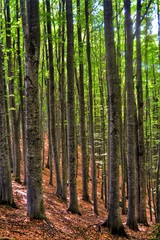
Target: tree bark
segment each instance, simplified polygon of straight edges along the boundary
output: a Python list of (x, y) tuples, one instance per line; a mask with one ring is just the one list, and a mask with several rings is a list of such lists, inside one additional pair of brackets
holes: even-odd
[(26, 102), (25, 106), (26, 116), (26, 151), (27, 173), (27, 212), (28, 216), (32, 219), (43, 219), (44, 217), (43, 192), (42, 194), (42, 174), (41, 151), (41, 143), (40, 126), (39, 105), (38, 82), (39, 55), (40, 47), (40, 36), (39, 13), (39, 0), (27, 0), (27, 27), (25, 33), (26, 61), (25, 86), (25, 96)]
[(68, 173), (66, 170), (68, 167), (67, 148), (67, 137), (66, 120), (66, 92), (65, 88), (66, 84), (65, 73), (65, 0), (60, 0), (61, 8), (61, 16), (62, 20), (61, 25), (61, 42), (59, 47), (61, 48), (61, 63), (59, 73), (60, 74), (59, 79), (59, 87), (60, 95), (61, 115), (61, 137), (62, 155), (62, 197), (66, 202), (67, 198), (67, 183)]
[(125, 0), (125, 16), (126, 38), (126, 77), (127, 99), (127, 155), (128, 177), (128, 205), (127, 224), (131, 229), (137, 230), (138, 228), (137, 224), (136, 211), (136, 145), (135, 140), (136, 142), (135, 133), (135, 98), (134, 93), (133, 72), (133, 39), (132, 22), (131, 17), (130, 0)]
[[(19, 73), (18, 72), (19, 81), (19, 85), (20, 103), (20, 113), (21, 119), (22, 137), (22, 158), (24, 162), (24, 178), (23, 183), (26, 184), (26, 161), (25, 159), (26, 155), (26, 151), (25, 146), (26, 148), (25, 139), (25, 119), (24, 102), (24, 84), (22, 72), (22, 60), (20, 48), (20, 43), (21, 45), (20, 38), (20, 28), (18, 25), (17, 30), (17, 57)], [(16, 0), (16, 17), (17, 23), (19, 20), (19, 2), (20, 1)]]
[(7, 129), (7, 124), (5, 100), (5, 87), (3, 67), (3, 55), (1, 43), (0, 44), (0, 204), (4, 204), (8, 205), (13, 206), (15, 205), (13, 199), (12, 189), (11, 176), (11, 172), (10, 165), (8, 148)]
[(69, 206), (68, 211), (70, 211), (73, 213), (79, 213), (78, 204), (77, 194), (76, 173), (76, 156), (75, 135), (75, 118), (74, 97), (74, 44), (73, 23), (72, 0), (67, 0), (66, 3), (66, 9), (67, 29), (67, 84), (68, 90), (67, 95), (68, 103), (67, 101), (68, 107), (67, 105), (68, 115), (68, 154), (69, 174)]
[(19, 125), (19, 120), (17, 116), (15, 101), (14, 81), (13, 70), (12, 48), (11, 33), (11, 25), (10, 8), (9, 3), (10, 5), (10, 0), (6, 0), (5, 3), (5, 11), (6, 31), (6, 46), (8, 50), (7, 52), (8, 60), (8, 68), (9, 88), (9, 102), (10, 110), (11, 130), (11, 136), (12, 142), (11, 140), (12, 145), (12, 149), (13, 169), (13, 173), (17, 182), (20, 182), (20, 145), (19, 136), (20, 132)]
[(160, 184), (160, 143), (159, 141), (158, 148), (158, 162), (156, 178), (156, 222), (159, 223), (160, 223), (160, 186), (159, 188)]
[(106, 56), (106, 64), (108, 88), (108, 93), (109, 111), (110, 109), (109, 118), (109, 157), (110, 167), (109, 172), (110, 170), (109, 177), (110, 178), (109, 185), (109, 209), (108, 218), (104, 224), (104, 225), (108, 226), (112, 234), (126, 235), (122, 223), (120, 216), (119, 207), (119, 174), (120, 152), (120, 116), (121, 106), (119, 106), (119, 98), (121, 97), (120, 84), (117, 71), (116, 61), (115, 46), (114, 42), (113, 19), (112, 0), (104, 0), (104, 12), (105, 34)]
[(79, 21), (77, 22), (78, 38), (79, 59), (79, 94), (80, 114), (80, 131), (81, 143), (82, 163), (82, 199), (88, 201), (89, 201), (88, 185), (89, 175), (89, 163), (87, 154), (86, 143), (86, 135), (85, 116), (85, 110), (84, 91), (84, 73), (83, 54), (83, 48), (82, 35), (82, 31), (80, 17), (81, 17), (80, 0), (77, 0), (77, 14)]
[(139, 194), (140, 192), (139, 201), (139, 212), (138, 221), (141, 223), (147, 224), (146, 207), (146, 178), (145, 159), (145, 155), (144, 138), (143, 117), (144, 112), (143, 103), (143, 94), (142, 81), (141, 54), (141, 44), (140, 31), (141, 11), (141, 0), (137, 0), (137, 9), (136, 30), (136, 44), (137, 64), (137, 70), (136, 74), (137, 80), (137, 93), (138, 113), (138, 153), (139, 173), (138, 171), (139, 177)]
[(92, 196), (94, 207), (94, 211), (98, 216), (98, 212), (97, 195), (97, 182), (96, 178), (97, 178), (96, 174), (96, 170), (95, 153), (94, 135), (94, 131), (93, 112), (93, 101), (92, 86), (93, 82), (92, 77), (92, 71), (91, 60), (90, 45), (90, 41), (89, 22), (89, 5), (88, 0), (85, 0), (85, 8), (86, 26), (87, 41), (86, 46), (87, 56), (88, 68), (89, 86), (89, 116), (90, 124), (89, 122), (90, 132), (90, 140), (91, 150), (92, 168)]
[[(60, 172), (60, 165), (58, 156), (57, 145), (56, 128), (55, 111), (55, 86), (54, 75), (53, 56), (53, 50), (52, 37), (51, 22), (50, 13), (51, 15), (50, 8), (50, 0), (46, 0), (47, 12), (47, 22), (48, 40), (49, 60), (49, 73), (50, 77), (49, 82), (49, 101), (50, 121), (50, 134), (51, 140), (52, 154), (54, 158), (54, 162), (56, 178), (56, 194), (59, 196), (63, 195), (62, 194), (62, 190)], [(52, 164), (51, 162), (50, 166), (50, 168)]]

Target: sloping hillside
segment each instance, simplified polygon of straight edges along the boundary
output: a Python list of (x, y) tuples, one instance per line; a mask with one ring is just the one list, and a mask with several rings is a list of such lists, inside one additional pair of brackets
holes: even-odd
[[(79, 167), (77, 181), (78, 187), (78, 191), (79, 209), (81, 213), (81, 216), (73, 214), (67, 212), (67, 203), (64, 202), (55, 195), (55, 185), (50, 187), (49, 182), (49, 170), (45, 168), (43, 172), (43, 183), (44, 199), (46, 215), (46, 220), (41, 221), (35, 220), (30, 221), (26, 214), (26, 186), (17, 183), (13, 180), (14, 199), (17, 205), (18, 209), (13, 209), (9, 207), (4, 206), (0, 206), (0, 237), (8, 237), (12, 239), (21, 240), (44, 240), (42, 239), (51, 240), (49, 239), (66, 240), (72, 239), (81, 240), (98, 240), (109, 239), (107, 240), (116, 239), (114, 240), (122, 239), (126, 239), (121, 237), (115, 236), (111, 236), (107, 229), (101, 226), (101, 225), (107, 216), (107, 211), (104, 207), (103, 201), (100, 198), (101, 184), (100, 177), (98, 180), (98, 196), (99, 216), (96, 216), (93, 211), (93, 205), (82, 201), (81, 196), (81, 162), (80, 149), (79, 154), (78, 163)], [(144, 240), (148, 239), (152, 230), (152, 227), (139, 226), (140, 231), (136, 232), (129, 230), (125, 225), (126, 232), (127, 232), (131, 239)], [(123, 223), (125, 224), (126, 220), (126, 216), (122, 216)], [(47, 155), (47, 142), (45, 148), (45, 159)], [(91, 192), (91, 180), (89, 184), (90, 194)], [(55, 184), (55, 179), (53, 181)]]

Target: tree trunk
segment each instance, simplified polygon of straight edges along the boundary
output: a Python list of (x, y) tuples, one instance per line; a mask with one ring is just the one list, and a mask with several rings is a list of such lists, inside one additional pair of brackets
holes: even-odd
[[(158, 111), (157, 112), (159, 113), (158, 115), (158, 126), (157, 126), (159, 131), (158, 132), (158, 164), (157, 171), (156, 192), (156, 200), (157, 198), (156, 207), (157, 211), (156, 212), (156, 222), (159, 223), (160, 223), (160, 114), (159, 112), (160, 108), (160, 107), (158, 107)], [(159, 13), (160, 9), (160, 5), (159, 1), (157, 1), (157, 5), (158, 5), (157, 9), (158, 23), (158, 32), (159, 48), (159, 52), (158, 57), (159, 67), (160, 65), (160, 11)], [(160, 91), (159, 89), (159, 93), (160, 95)]]
[(92, 168), (92, 197), (94, 205), (94, 211), (97, 215), (98, 214), (97, 195), (97, 182), (96, 177), (97, 179), (96, 173), (96, 169), (95, 154), (94, 135), (94, 130), (93, 113), (93, 109), (92, 84), (93, 80), (92, 79), (92, 71), (91, 62), (90, 45), (90, 41), (89, 22), (89, 7), (88, 0), (85, 0), (85, 10), (86, 22), (87, 42), (86, 46), (87, 56), (88, 68), (89, 86), (89, 109), (90, 131), (90, 140), (91, 150)]
[(60, 95), (61, 113), (61, 137), (62, 155), (62, 198), (65, 200), (67, 200), (67, 184), (68, 172), (65, 170), (68, 168), (67, 149), (67, 141), (66, 137), (67, 135), (66, 126), (65, 121), (66, 123), (66, 97), (65, 82), (66, 84), (65, 77), (65, 0), (59, 0), (63, 3), (61, 3), (62, 7), (61, 6), (62, 10), (61, 16), (62, 18), (62, 22), (61, 47), (61, 60), (60, 79), (59, 87), (60, 91)]
[(52, 154), (54, 158), (54, 162), (56, 178), (56, 194), (59, 196), (61, 196), (62, 192), (61, 180), (60, 173), (60, 165), (58, 156), (57, 145), (56, 129), (55, 110), (55, 86), (54, 75), (53, 56), (53, 50), (52, 37), (51, 22), (50, 13), (51, 15), (50, 8), (50, 0), (46, 0), (47, 12), (47, 22), (48, 40), (49, 59), (49, 72), (50, 76), (49, 83), (49, 100), (50, 118), (50, 131), (52, 150)]
[(102, 159), (103, 164), (102, 171), (102, 187), (101, 197), (103, 200), (103, 195), (104, 197), (104, 201), (106, 209), (108, 206), (108, 196), (107, 181), (107, 177), (106, 170), (107, 172), (106, 165), (106, 148), (105, 133), (106, 135), (105, 128), (105, 114), (104, 105), (104, 92), (103, 81), (104, 79), (102, 77), (102, 68), (100, 65), (99, 76), (99, 83), (100, 97), (101, 111), (100, 109), (101, 123), (101, 128), (102, 146), (102, 152), (103, 156)]
[(76, 156), (75, 135), (75, 118), (74, 97), (74, 44), (73, 23), (72, 1), (72, 0), (67, 0), (66, 3), (66, 9), (67, 29), (67, 80), (68, 90), (67, 94), (68, 104), (67, 108), (68, 112), (68, 154), (69, 174), (69, 206), (68, 211), (70, 211), (73, 213), (79, 213), (78, 204), (77, 194), (76, 173)]
[[(24, 103), (24, 99), (23, 101), (24, 93), (24, 85), (22, 73), (22, 61), (20, 49), (20, 43), (21, 45), (20, 38), (20, 28), (18, 25), (17, 30), (17, 53), (18, 67), (19, 71), (18, 75), (19, 79), (19, 85), (20, 103), (20, 113), (21, 119), (22, 137), (22, 158), (24, 162), (24, 178), (23, 183), (26, 184), (26, 161), (25, 159), (26, 155), (26, 151), (25, 146), (26, 148), (25, 141), (25, 120)], [(19, 20), (19, 9), (18, 0), (16, 0), (16, 17), (17, 23)]]
[(25, 98), (26, 102), (25, 106), (26, 116), (26, 151), (27, 173), (27, 212), (28, 216), (32, 219), (43, 219), (44, 217), (43, 192), (42, 194), (42, 174), (41, 151), (41, 143), (40, 126), (39, 105), (38, 82), (39, 59), (40, 43), (40, 36), (39, 13), (39, 0), (27, 0), (27, 19), (28, 19), (25, 38), (26, 56), (26, 62), (25, 85)]
[(159, 223), (160, 223), (160, 143), (159, 141), (158, 148), (158, 164), (157, 169), (156, 184), (156, 222)]
[(144, 138), (143, 117), (144, 112), (143, 105), (143, 97), (142, 78), (141, 57), (141, 46), (140, 35), (141, 7), (141, 0), (137, 0), (137, 9), (136, 30), (136, 43), (137, 63), (137, 70), (136, 74), (137, 80), (137, 93), (138, 113), (138, 153), (139, 173), (138, 171), (139, 177), (139, 194), (140, 192), (139, 201), (139, 216), (138, 221), (141, 223), (147, 224), (146, 209), (146, 178), (145, 159), (145, 155)]
[(122, 214), (126, 215), (127, 211), (126, 206), (126, 190), (127, 174), (127, 170), (126, 172), (127, 167), (126, 152), (126, 84), (124, 87), (124, 111), (123, 115), (124, 114), (122, 126), (122, 156), (121, 162), (122, 170)]
[(11, 173), (8, 148), (7, 129), (7, 125), (6, 121), (7, 121), (6, 115), (5, 96), (5, 90), (3, 68), (3, 55), (1, 43), (0, 44), (0, 204), (6, 204), (11, 206), (15, 206), (13, 199), (12, 188), (11, 177)]
[(133, 39), (132, 24), (131, 17), (130, 0), (125, 0), (125, 16), (126, 38), (126, 77), (127, 99), (127, 154), (128, 176), (128, 193), (129, 197), (128, 202), (128, 206), (127, 225), (131, 228), (135, 230), (139, 229), (138, 228), (137, 226), (136, 211), (136, 147), (135, 140), (136, 142), (135, 135), (135, 100), (134, 93), (133, 72)]
[(86, 143), (86, 136), (85, 117), (85, 110), (84, 91), (84, 73), (83, 54), (83, 47), (82, 38), (81, 19), (80, 0), (77, 0), (77, 15), (79, 20), (77, 23), (78, 35), (78, 39), (79, 59), (79, 94), (80, 114), (80, 131), (81, 143), (82, 163), (82, 199), (88, 201), (89, 201), (88, 185), (89, 173), (89, 163), (87, 154)]
[(112, 2), (111, 0), (104, 0), (104, 10), (105, 32), (106, 58), (107, 70), (108, 91), (109, 111), (110, 109), (109, 118), (109, 150), (110, 156), (109, 154), (110, 167), (109, 172), (110, 170), (109, 177), (110, 178), (109, 185), (109, 209), (108, 218), (104, 224), (104, 225), (108, 226), (112, 234), (126, 235), (125, 233), (120, 216), (119, 207), (119, 174), (120, 152), (120, 116), (121, 106), (119, 106), (119, 98), (121, 98), (120, 86), (120, 82), (118, 78), (116, 62), (115, 46), (114, 41), (113, 21)]
[(19, 120), (17, 116), (15, 101), (14, 90), (14, 83), (13, 70), (12, 55), (12, 51), (11, 32), (11, 28), (10, 9), (10, 5), (9, 7), (10, 0), (6, 0), (5, 3), (5, 11), (6, 31), (6, 46), (8, 50), (7, 52), (8, 60), (8, 67), (9, 87), (9, 101), (10, 111), (11, 127), (12, 147), (13, 167), (13, 173), (17, 182), (20, 182), (20, 149), (19, 134), (20, 132), (18, 120), (19, 122)]

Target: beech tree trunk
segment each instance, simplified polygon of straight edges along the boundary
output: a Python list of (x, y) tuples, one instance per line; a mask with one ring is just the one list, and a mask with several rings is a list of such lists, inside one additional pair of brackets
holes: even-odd
[(8, 148), (7, 129), (6, 107), (5, 104), (5, 91), (3, 65), (3, 55), (1, 43), (0, 44), (0, 204), (5, 204), (7, 205), (14, 206), (13, 196), (12, 192), (11, 173), (10, 165)]
[(131, 229), (137, 230), (137, 226), (136, 207), (136, 148), (135, 127), (135, 98), (134, 93), (133, 72), (133, 41), (132, 22), (131, 17), (130, 0), (125, 0), (125, 16), (126, 38), (126, 78), (127, 100), (127, 155), (128, 177), (128, 205), (127, 224)]
[[(158, 165), (157, 170), (156, 189), (157, 195), (156, 197), (157, 199), (156, 206), (157, 204), (156, 209), (157, 209), (156, 216), (156, 222), (159, 223), (160, 223), (160, 114), (159, 112), (158, 119), (158, 126), (157, 126), (159, 130), (158, 137)], [(158, 27), (158, 32), (159, 48), (159, 53), (158, 57), (159, 55), (158, 61), (159, 59), (159, 66), (160, 64), (160, 4), (158, 0), (157, 2), (158, 6), (157, 8), (158, 24), (159, 22)], [(160, 109), (160, 108), (159, 106), (158, 109), (158, 113)], [(160, 94), (160, 89), (159, 92)]]
[(77, 0), (77, 13), (79, 20), (78, 24), (77, 22), (78, 35), (78, 39), (79, 59), (79, 94), (80, 114), (80, 132), (81, 142), (82, 162), (82, 199), (88, 201), (89, 201), (88, 185), (89, 175), (89, 162), (87, 154), (86, 141), (86, 135), (85, 116), (85, 109), (84, 90), (84, 73), (83, 54), (83, 49), (82, 34), (81, 23), (80, 19), (81, 15), (80, 0)]
[(68, 90), (67, 95), (68, 103), (67, 101), (68, 107), (67, 105), (68, 115), (68, 154), (69, 174), (69, 206), (68, 211), (70, 211), (73, 213), (79, 213), (78, 204), (77, 194), (76, 173), (76, 156), (75, 135), (75, 117), (74, 96), (74, 46), (73, 24), (72, 0), (67, 0), (66, 3), (66, 8), (67, 28), (67, 81), (68, 79), (67, 84)]
[(97, 194), (97, 180), (96, 171), (95, 152), (94, 135), (94, 131), (93, 112), (93, 100), (92, 87), (93, 83), (92, 78), (92, 73), (91, 60), (90, 41), (89, 22), (89, 5), (88, 0), (85, 0), (85, 8), (86, 26), (87, 42), (86, 46), (87, 56), (88, 68), (89, 86), (89, 126), (90, 141), (91, 149), (92, 170), (92, 196), (94, 207), (94, 211), (97, 215), (98, 213)]
[(160, 223), (160, 143), (159, 141), (158, 148), (158, 162), (157, 167), (156, 182), (156, 222), (159, 223)]
[(114, 39), (113, 23), (112, 0), (104, 0), (104, 10), (105, 32), (106, 58), (106, 62), (107, 66), (106, 67), (108, 87), (108, 93), (109, 111), (110, 109), (109, 118), (109, 163), (110, 161), (109, 168), (109, 172), (110, 170), (109, 176), (110, 180), (109, 181), (109, 199), (108, 218), (104, 224), (106, 226), (108, 226), (112, 234), (126, 235), (125, 233), (120, 216), (119, 205), (119, 174), (120, 152), (120, 124), (121, 110), (119, 104), (119, 98), (121, 98), (120, 83), (118, 76), (116, 63), (116, 59)]
[[(22, 158), (24, 162), (24, 178), (23, 183), (26, 184), (26, 159), (25, 161), (26, 154), (25, 135), (25, 119), (24, 102), (24, 83), (22, 73), (22, 61), (20, 49), (21, 42), (20, 41), (20, 28), (18, 25), (17, 30), (17, 55), (18, 67), (19, 71), (18, 73), (19, 81), (19, 85), (20, 103), (20, 112), (21, 120), (22, 138)], [(19, 10), (19, 2), (20, 1), (16, 0), (16, 19), (18, 23), (20, 15)]]
[(122, 154), (121, 152), (122, 156), (121, 162), (122, 172), (122, 214), (126, 215), (127, 211), (126, 206), (126, 197), (127, 193), (126, 189), (127, 177), (127, 166), (126, 149), (126, 144), (127, 146), (126, 139), (126, 84), (124, 87), (124, 95), (123, 93), (124, 97), (124, 110), (122, 128)]
[(59, 87), (60, 93), (61, 114), (61, 136), (62, 156), (62, 197), (66, 202), (67, 198), (67, 185), (68, 171), (65, 170), (68, 168), (67, 145), (67, 130), (65, 122), (66, 122), (66, 91), (65, 86), (66, 82), (65, 75), (65, 0), (60, 0), (61, 8), (61, 16), (62, 20), (61, 29), (61, 45), (60, 43), (61, 51), (61, 58), (60, 77)]
[(107, 172), (106, 163), (106, 149), (105, 132), (105, 120), (104, 99), (104, 92), (103, 79), (101, 66), (100, 64), (99, 77), (99, 85), (100, 97), (101, 109), (100, 113), (101, 119), (101, 128), (102, 144), (102, 154), (104, 155), (102, 159), (103, 163), (102, 172), (102, 185), (101, 196), (102, 200), (104, 195), (104, 202), (106, 209), (108, 206), (108, 197), (107, 180), (107, 175), (106, 170)]
[(13, 169), (13, 173), (17, 182), (20, 182), (20, 145), (19, 136), (20, 132), (18, 115), (16, 111), (15, 98), (14, 84), (13, 67), (12, 50), (11, 31), (11, 23), (10, 12), (10, 8), (9, 3), (10, 5), (10, 0), (6, 0), (5, 3), (5, 11), (6, 31), (6, 42), (8, 61), (8, 67), (9, 87), (9, 102), (10, 110), (11, 130), (11, 139), (12, 139), (11, 143), (12, 149)]
[[(53, 50), (52, 37), (51, 22), (50, 13), (51, 15), (50, 8), (50, 0), (46, 0), (47, 12), (47, 22), (48, 40), (49, 60), (49, 73), (50, 77), (49, 82), (49, 101), (50, 121), (50, 135), (51, 139), (52, 155), (54, 158), (54, 162), (56, 178), (56, 194), (59, 196), (63, 195), (62, 194), (62, 190), (60, 172), (60, 166), (57, 148), (57, 144), (56, 129), (55, 111), (55, 86), (54, 75), (53, 56)], [(50, 166), (51, 168), (52, 163), (51, 161)]]
[(141, 17), (141, 0), (137, 0), (137, 10), (136, 31), (136, 44), (137, 64), (137, 70), (136, 74), (137, 80), (137, 92), (138, 112), (138, 153), (139, 173), (138, 171), (139, 177), (139, 195), (140, 193), (139, 200), (139, 212), (138, 221), (141, 223), (147, 224), (146, 207), (146, 179), (145, 156), (144, 137), (143, 116), (144, 112), (143, 103), (143, 94), (142, 81), (141, 52), (141, 44), (140, 33), (140, 29), (141, 23), (140, 25)]
[(26, 151), (27, 173), (27, 212), (28, 216), (32, 219), (43, 219), (44, 217), (43, 192), (42, 194), (42, 172), (41, 151), (42, 145), (41, 141), (40, 128), (39, 101), (38, 86), (38, 76), (40, 44), (40, 36), (39, 13), (39, 0), (27, 0), (27, 20), (25, 40), (26, 54), (26, 62), (25, 85), (25, 95), (26, 103), (25, 107), (26, 115)]

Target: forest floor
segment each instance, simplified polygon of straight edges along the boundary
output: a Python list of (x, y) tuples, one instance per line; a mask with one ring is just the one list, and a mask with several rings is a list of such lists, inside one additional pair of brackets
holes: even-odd
[[(14, 200), (18, 208), (16, 209), (5, 206), (0, 206), (0, 239), (29, 240), (48, 240), (52, 239), (61, 240), (69, 240), (73, 239), (80, 240), (114, 240), (118, 240), (127, 239), (114, 235), (114, 236), (110, 234), (107, 228), (101, 227), (101, 225), (107, 217), (107, 211), (104, 206), (104, 202), (100, 199), (101, 185), (101, 178), (98, 179), (98, 183), (97, 187), (98, 191), (98, 202), (99, 216), (95, 216), (93, 209), (93, 205), (82, 200), (81, 193), (82, 193), (81, 186), (81, 159), (80, 152), (79, 150), (78, 159), (78, 163), (79, 167), (77, 180), (79, 209), (82, 215), (72, 214), (67, 211), (67, 204), (55, 195), (55, 183), (54, 186), (49, 185), (49, 169), (45, 168), (43, 171), (43, 187), (45, 211), (46, 215), (46, 220), (31, 220), (27, 217), (26, 212), (26, 185), (16, 183), (13, 179), (13, 188)], [(155, 223), (150, 221), (148, 226), (139, 225), (139, 231), (136, 232), (129, 229), (126, 225), (126, 216), (122, 215), (121, 217), (126, 231), (130, 239), (142, 240), (153, 239), (151, 234)], [(45, 148), (45, 161), (47, 158), (47, 142)], [(90, 195), (91, 193), (91, 180), (89, 183)], [(148, 218), (149, 220), (149, 212), (147, 208)], [(56, 179), (53, 179), (54, 184)]]

